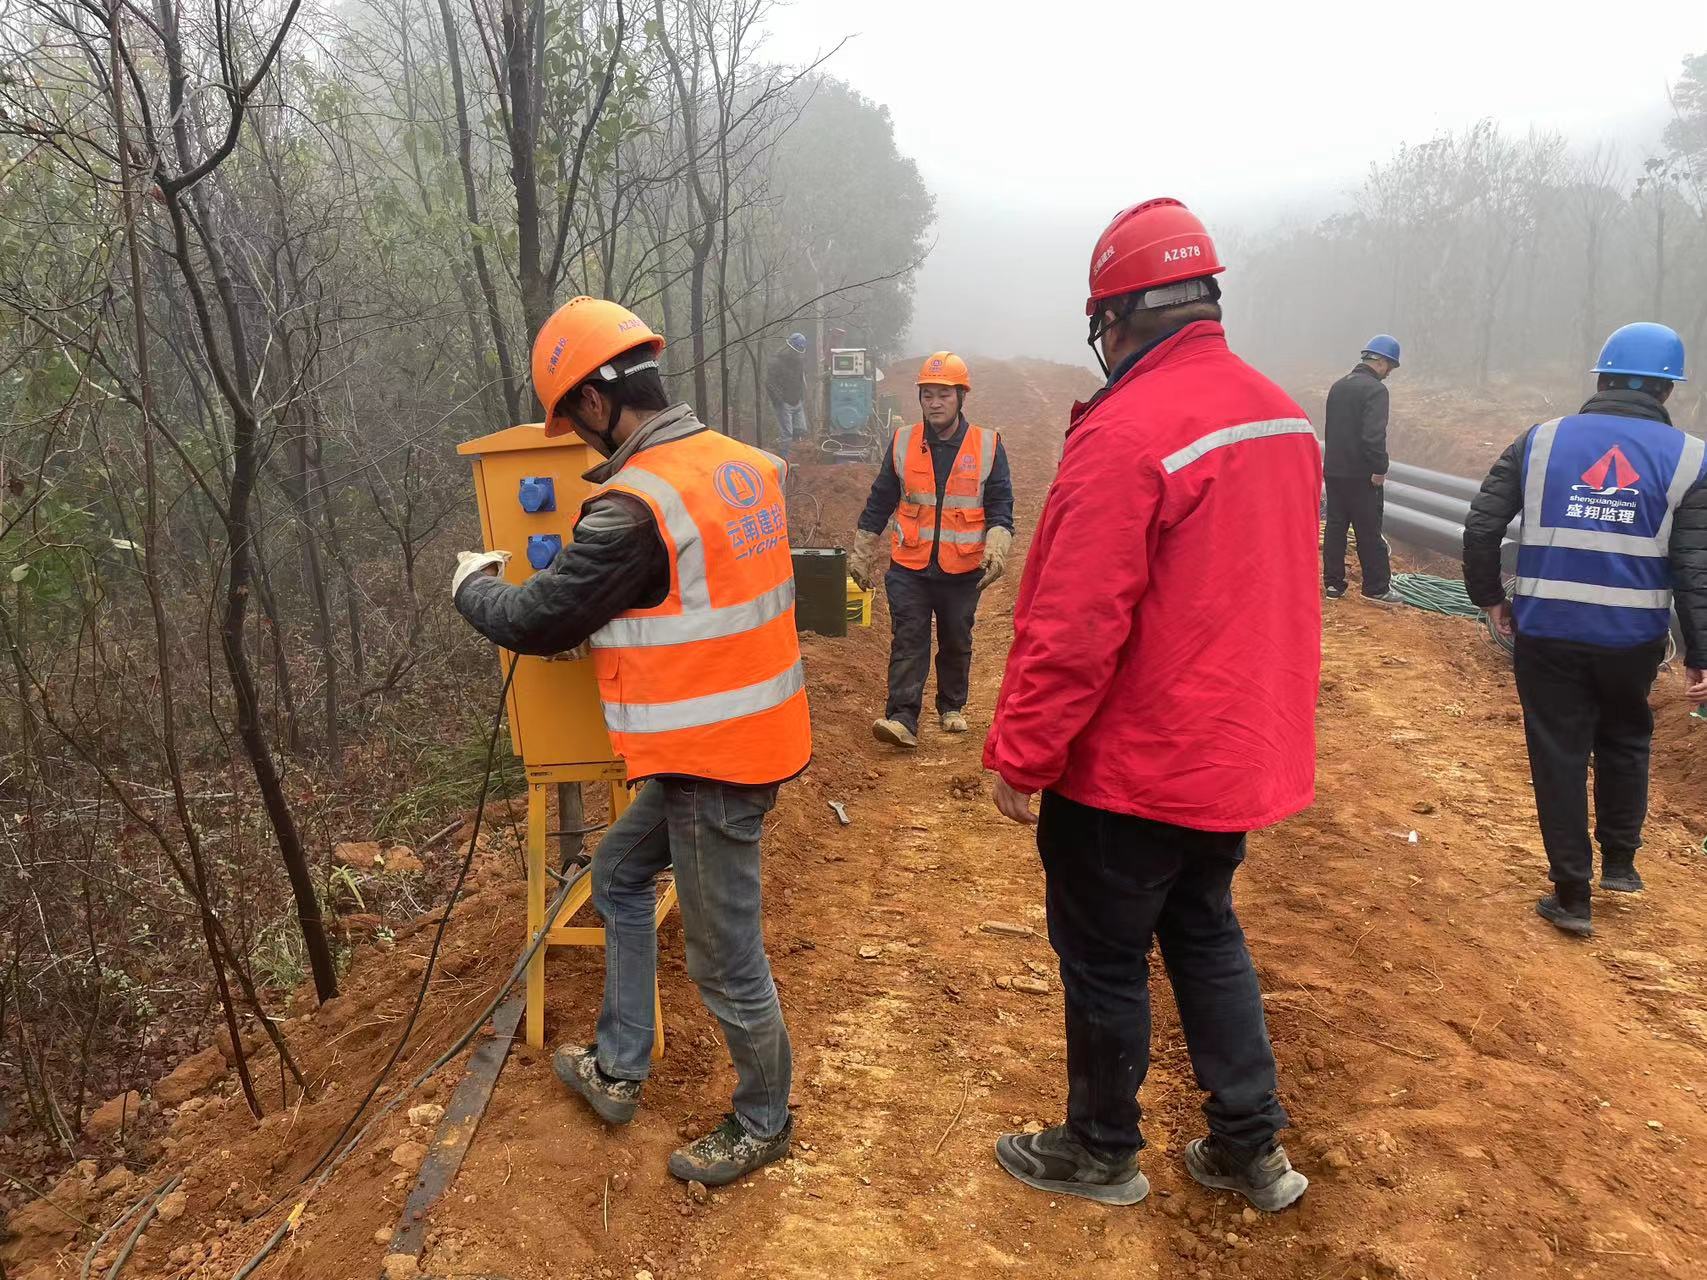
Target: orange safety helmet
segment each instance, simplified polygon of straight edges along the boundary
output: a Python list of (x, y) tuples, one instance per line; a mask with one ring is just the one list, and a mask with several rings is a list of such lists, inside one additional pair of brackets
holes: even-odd
[(967, 365), (962, 358), (950, 351), (939, 351), (927, 357), (920, 370), (917, 380), (917, 386), (940, 385), (957, 387), (966, 392), (970, 391), (970, 377)]
[(665, 340), (629, 309), (609, 300), (583, 296), (572, 298), (549, 317), (536, 336), (532, 353), (533, 387), (546, 411), (545, 434), (549, 437), (563, 435), (571, 429), (557, 417), (557, 404), (575, 387), (593, 377), (614, 382), (620, 375), (608, 362), (637, 347), (650, 346), (655, 354), (662, 351)]

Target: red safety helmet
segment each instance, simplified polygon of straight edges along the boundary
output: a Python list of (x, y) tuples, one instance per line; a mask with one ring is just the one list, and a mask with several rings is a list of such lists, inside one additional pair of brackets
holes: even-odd
[(1091, 259), (1086, 316), (1094, 316), (1100, 301), (1174, 283), (1215, 275), (1224, 272), (1211, 239), (1200, 220), (1177, 199), (1154, 198), (1132, 206), (1118, 213), (1099, 237)]

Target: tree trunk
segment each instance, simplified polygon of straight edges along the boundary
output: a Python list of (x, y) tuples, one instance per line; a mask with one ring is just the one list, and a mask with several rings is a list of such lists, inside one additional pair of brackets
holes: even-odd
[(483, 238), (486, 233), (480, 223), (472, 154), (472, 136), (460, 54), (460, 42), (448, 0), (438, 0), (441, 19), (444, 28), (458, 128), (458, 154), (471, 254), (487, 312), (503, 385), (504, 402), (512, 424), (522, 422), (518, 379), (514, 369), (496, 289), (484, 250)]

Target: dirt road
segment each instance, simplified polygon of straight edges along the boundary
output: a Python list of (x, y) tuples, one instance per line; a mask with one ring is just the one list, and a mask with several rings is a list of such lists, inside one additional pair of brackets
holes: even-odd
[[(990, 1156), (996, 1134), (1016, 1124), (1057, 1121), (1065, 1107), (1059, 984), (1043, 933), (1041, 879), (1030, 836), (997, 816), (979, 766), (979, 733), (957, 740), (928, 731), (915, 755), (878, 750), (867, 727), (881, 707), (887, 619), (842, 641), (807, 639), (817, 752), (811, 774), (788, 789), (767, 838), (769, 944), (797, 1052), (797, 1146), (793, 1158), (698, 1205), (663, 1170), (669, 1149), (718, 1120), (732, 1080), (722, 1048), (683, 971), (679, 925), (666, 926), (663, 969), (670, 1050), (631, 1129), (606, 1131), (561, 1090), (544, 1054), (515, 1053), (456, 1188), (435, 1216), (426, 1264), (433, 1274), (674, 1280), (705, 1276), (968, 1276), (1000, 1273), (1320, 1278), (1707, 1275), (1707, 875), (1700, 765), (1707, 729), (1670, 703), (1640, 899), (1599, 898), (1596, 938), (1572, 943), (1532, 914), (1545, 882), (1506, 664), (1470, 624), (1343, 601), (1328, 610), (1318, 805), (1305, 815), (1257, 838), (1235, 889), (1263, 982), (1293, 1130), (1288, 1147), (1313, 1184), (1299, 1210), (1260, 1220), (1189, 1182), (1177, 1158), (1202, 1119), (1166, 985), (1158, 976), (1154, 1067), (1144, 1092), (1151, 1200), (1123, 1211), (1039, 1195), (1006, 1178)], [(190, 1171), (188, 1213), (152, 1231), (136, 1275), (222, 1277), (273, 1228), (278, 1214), (243, 1222), (323, 1145), (388, 1045), (418, 970), (425, 933), (360, 958), (341, 1005), (290, 1026), (331, 1092), (252, 1128), (238, 1103), (218, 1099), (176, 1125), (158, 1168)], [(409, 1176), (389, 1156), (410, 1134), (400, 1122), (338, 1175), (262, 1278), (374, 1275)], [(482, 1000), (521, 942), (513, 861), (494, 852), (457, 921), (418, 1060)], [(980, 419), (1007, 432), (1027, 528), (1054, 460), (1064, 408), (1083, 376), (1051, 365), (1013, 364), (980, 371)], [(552, 1038), (590, 1037), (597, 996), (596, 958), (573, 953), (551, 960)], [(980, 617), (971, 717), (985, 726), (1010, 636), (1012, 579), (994, 590)], [(864, 486), (844, 468), (813, 476), (825, 531), (845, 537)], [(1005, 988), (1013, 977), (1046, 979), (1047, 995)], [(838, 826), (828, 801), (843, 801), (854, 824)]]

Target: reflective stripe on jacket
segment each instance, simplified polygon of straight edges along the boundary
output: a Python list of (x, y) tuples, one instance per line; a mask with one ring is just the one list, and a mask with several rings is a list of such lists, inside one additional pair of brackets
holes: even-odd
[(891, 522), (893, 562), (908, 569), (923, 570), (929, 566), (934, 543), (941, 570), (953, 574), (975, 571), (982, 565), (986, 523), (983, 491), (994, 463), (999, 436), (995, 431), (969, 425), (946, 482), (940, 510), (937, 502), (935, 473), (930, 449), (925, 437), (926, 426), (921, 422), (895, 433), (891, 441), (892, 459), (902, 487), (901, 499)]
[(1014, 638), (983, 763), (1021, 791), (1049, 788), (1083, 805), (1206, 831), (1245, 832), (1279, 821), (1309, 806), (1314, 794), (1316, 716), (1321, 655), (1318, 503), (1321, 491), (1321, 454), (1306, 415), (1280, 388), (1229, 351), (1221, 324), (1196, 320), (1158, 342), (1089, 405), (1076, 406), (1060, 464), (1026, 558), (1014, 616)]
[(1580, 413), (1541, 424), (1530, 433), (1524, 461), (1524, 501), (1513, 615), (1522, 634), (1608, 647), (1631, 647), (1661, 639), (1669, 630), (1673, 575), (1668, 560), (1674, 514), (1683, 497), (1702, 477), (1707, 444), (1663, 422), (1603, 413)]
[(680, 775), (748, 786), (784, 781), (804, 770), (811, 753), (810, 726), (794, 618), (794, 583), (782, 483), (785, 465), (777, 458), (707, 429), (636, 453), (600, 491), (631, 494), (650, 508), (670, 560), (670, 589), (661, 605), (622, 612), (590, 638), (611, 743), (627, 764), (630, 782), (657, 775)]

